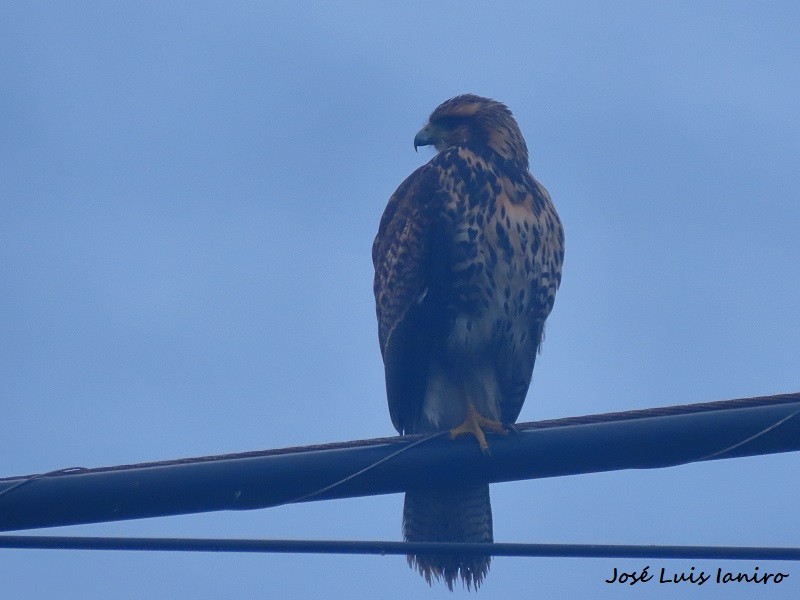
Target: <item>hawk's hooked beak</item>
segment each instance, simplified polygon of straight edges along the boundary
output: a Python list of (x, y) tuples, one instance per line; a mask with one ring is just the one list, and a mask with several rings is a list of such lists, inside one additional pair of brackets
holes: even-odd
[(417, 133), (414, 139), (414, 148), (416, 153), (418, 147), (422, 146), (433, 145), (436, 141), (436, 135), (430, 122)]

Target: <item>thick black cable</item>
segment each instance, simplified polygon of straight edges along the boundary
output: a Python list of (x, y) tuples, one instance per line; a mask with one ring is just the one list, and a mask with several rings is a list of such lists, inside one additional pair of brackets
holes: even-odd
[(87, 469), (75, 468), (34, 475), (0, 479), (0, 531), (5, 531), (223, 510), (248, 510), (305, 501), (401, 492), (413, 488), (471, 482), (497, 482), (627, 469), (660, 468), (700, 461), (800, 450), (800, 393), (588, 416), (516, 425), (517, 435), (492, 437), (492, 456), (482, 455), (473, 440), (446, 441), (443, 434), (386, 438), (132, 465)]

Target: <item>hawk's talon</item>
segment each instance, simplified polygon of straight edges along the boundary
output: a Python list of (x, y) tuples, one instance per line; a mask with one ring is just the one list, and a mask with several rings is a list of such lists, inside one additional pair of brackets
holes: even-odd
[(489, 448), (483, 429), (504, 435), (508, 435), (507, 426), (496, 420), (492, 420), (485, 417), (477, 412), (471, 402), (467, 408), (467, 413), (464, 422), (460, 425), (450, 430), (450, 438), (452, 440), (461, 435), (468, 434), (473, 435), (476, 439), (482, 452), (487, 456), (491, 454)]

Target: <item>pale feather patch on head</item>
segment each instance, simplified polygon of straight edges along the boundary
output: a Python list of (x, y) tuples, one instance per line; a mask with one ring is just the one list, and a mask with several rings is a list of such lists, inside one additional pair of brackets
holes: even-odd
[[(464, 94), (445, 101), (432, 112), (429, 118), (429, 124), (446, 124), (450, 127), (441, 127), (439, 142), (434, 144), (439, 152), (453, 144), (459, 145), (474, 142), (487, 145), (506, 159), (520, 162), (527, 167), (528, 161), (528, 150), (518, 125), (511, 112), (506, 105), (493, 99), (481, 97), (473, 94)], [(447, 123), (454, 119), (457, 123)]]

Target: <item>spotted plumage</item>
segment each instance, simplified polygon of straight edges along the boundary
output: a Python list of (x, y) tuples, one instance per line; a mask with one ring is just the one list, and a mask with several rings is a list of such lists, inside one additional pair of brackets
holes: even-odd
[[(455, 428), (468, 416), (470, 406), (482, 417), (509, 424), (517, 420), (528, 389), (537, 353), (560, 281), (564, 249), (563, 229), (546, 190), (529, 174), (527, 146), (510, 111), (502, 103), (472, 95), (461, 95), (443, 103), (431, 114), (428, 124), (415, 136), (415, 146), (434, 145), (439, 153), (409, 176), (389, 199), (373, 246), (374, 288), (389, 407), (393, 424), (399, 433), (423, 433)], [(414, 541), (492, 541), (492, 528), (488, 484), (455, 489), (409, 490), (404, 509), (404, 538)], [(450, 589), (459, 575), (468, 587), (479, 585), (489, 568), (489, 557), (418, 556), (409, 558), (428, 581), (443, 577)]]

